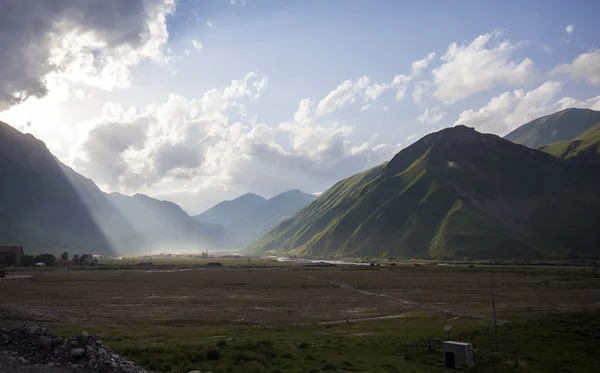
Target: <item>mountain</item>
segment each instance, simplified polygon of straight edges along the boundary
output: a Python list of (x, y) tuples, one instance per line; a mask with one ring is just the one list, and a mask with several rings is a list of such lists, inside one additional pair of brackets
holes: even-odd
[(265, 201), (245, 215), (238, 219), (228, 226), (230, 230), (244, 248), (264, 234), (267, 233), (281, 222), (291, 217), (298, 211), (316, 199), (317, 197), (311, 194), (305, 193), (299, 190), (290, 190), (279, 194)]
[(506, 139), (515, 143), (527, 146), (531, 148), (535, 148), (557, 142), (571, 140), (583, 133), (600, 122), (600, 112), (587, 109), (569, 108), (550, 115), (539, 118), (521, 126), (504, 137)]
[(5, 123), (0, 122), (0, 173), (2, 177), (0, 184), (0, 242), (7, 244), (22, 244), (27, 253), (46, 252), (59, 254), (65, 251), (84, 253), (89, 252), (110, 254), (119, 251), (127, 251), (139, 244), (140, 238), (131, 230), (127, 221), (112, 205), (92, 181), (78, 174), (60, 162), (52, 155), (43, 142), (28, 134), (23, 134)]
[(226, 243), (225, 232), (221, 226), (198, 222), (175, 203), (167, 201), (161, 201), (142, 194), (136, 194), (132, 196), (128, 196), (118, 193), (111, 193), (107, 197), (131, 223), (135, 232), (139, 235), (145, 237), (147, 241), (152, 243), (148, 248), (159, 251), (178, 252), (182, 251), (197, 252), (206, 249), (210, 250), (229, 249)]
[(589, 152), (596, 155), (600, 154), (600, 121), (597, 124), (578, 136), (572, 139), (573, 140), (561, 141), (540, 147), (539, 149), (545, 152), (561, 158), (566, 158), (575, 157)]
[(368, 257), (475, 258), (482, 259), (599, 257), (600, 234), (596, 224), (600, 219), (600, 184), (599, 179), (573, 169), (566, 160), (503, 139), (495, 135), (481, 134), (471, 128), (456, 126), (430, 134), (401, 151), (390, 161), (339, 182), (310, 204), (272, 230), (249, 247), (250, 252), (292, 254), (317, 257)]
[(247, 193), (233, 200), (227, 201), (223, 201), (202, 213), (194, 216), (195, 220), (201, 223), (206, 223), (224, 226), (228, 226), (236, 220), (243, 216), (247, 215), (265, 202), (265, 198), (252, 193)]

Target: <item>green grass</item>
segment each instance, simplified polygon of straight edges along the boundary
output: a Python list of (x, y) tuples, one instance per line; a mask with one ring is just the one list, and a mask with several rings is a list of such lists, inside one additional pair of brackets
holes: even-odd
[[(427, 337), (445, 337), (445, 332), (438, 326), (439, 322), (422, 316), (403, 320), (342, 324), (336, 325), (270, 329), (251, 327), (243, 329), (199, 330), (183, 328), (173, 328), (89, 330), (102, 335), (104, 343), (146, 368), (163, 372), (187, 372), (194, 369), (216, 372), (325, 372), (445, 372), (439, 351), (425, 351)], [(498, 328), (499, 354), (495, 362), (499, 371), (505, 371), (507, 362), (510, 372), (600, 372), (600, 361), (596, 358), (600, 348), (600, 315), (593, 312), (567, 315), (550, 316), (503, 325)], [(493, 367), (494, 333), (487, 320), (447, 320), (453, 326), (452, 339), (471, 342), (476, 352), (478, 364), (470, 372), (491, 372)], [(64, 329), (67, 334), (76, 330)], [(518, 355), (519, 368), (515, 367)], [(417, 352), (417, 341), (421, 347)]]

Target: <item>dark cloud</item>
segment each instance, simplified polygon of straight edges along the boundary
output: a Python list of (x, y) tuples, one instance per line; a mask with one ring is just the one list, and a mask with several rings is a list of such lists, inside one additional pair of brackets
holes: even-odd
[(43, 97), (47, 92), (43, 79), (47, 73), (59, 70), (65, 66), (55, 66), (48, 62), (52, 45), (52, 34), (59, 34), (66, 30), (76, 30), (81, 33), (92, 30), (110, 48), (126, 44), (135, 48), (143, 42), (144, 36), (148, 34), (148, 21), (156, 11), (158, 5), (172, 2), (170, 0), (0, 0), (0, 60), (2, 64), (0, 71), (0, 111), (26, 99), (31, 96)]

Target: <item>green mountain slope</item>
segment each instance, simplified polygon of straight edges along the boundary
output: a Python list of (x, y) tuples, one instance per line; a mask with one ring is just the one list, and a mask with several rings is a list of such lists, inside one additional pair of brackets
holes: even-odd
[(322, 257), (346, 257), (379, 256), (437, 258), (560, 258), (572, 255), (595, 258), (599, 253), (600, 234), (595, 227), (600, 218), (599, 184), (596, 179), (581, 181), (582, 174), (572, 170), (567, 162), (542, 152), (509, 142), (494, 135), (483, 135), (470, 128), (457, 126), (428, 135), (397, 154), (391, 161), (339, 182), (316, 200), (247, 248), (253, 252), (271, 252)]
[(561, 141), (540, 147), (539, 149), (545, 152), (561, 158), (565, 158), (577, 156), (589, 152), (599, 154), (600, 152), (600, 122), (589, 129), (582, 134), (569, 141)]
[(535, 148), (557, 142), (571, 140), (583, 133), (600, 122), (600, 112), (587, 109), (570, 108), (550, 115), (539, 118), (525, 124), (508, 134), (504, 138), (515, 143), (527, 146), (531, 148)]

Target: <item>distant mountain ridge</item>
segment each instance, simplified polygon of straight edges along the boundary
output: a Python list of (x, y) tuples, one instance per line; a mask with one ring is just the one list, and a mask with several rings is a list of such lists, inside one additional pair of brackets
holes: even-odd
[(596, 222), (600, 220), (600, 181), (589, 173), (574, 169), (568, 162), (543, 152), (512, 143), (495, 135), (481, 134), (471, 128), (456, 126), (430, 134), (401, 151), (390, 161), (338, 182), (317, 199), (248, 247), (250, 252), (320, 257), (367, 257), (472, 258), (484, 259), (598, 257), (600, 237)]
[(506, 139), (515, 143), (527, 146), (531, 148), (538, 148), (555, 142), (572, 140), (600, 122), (600, 112), (588, 109), (569, 108), (534, 120), (519, 127), (504, 137)]
[(210, 223), (223, 226), (229, 237), (236, 242), (238, 247), (243, 248), (273, 228), (278, 224), (294, 215), (299, 210), (317, 198), (315, 196), (296, 189), (281, 193), (269, 199), (250, 193), (245, 194), (231, 201), (223, 201), (201, 214), (194, 216), (197, 221), (205, 223)]

